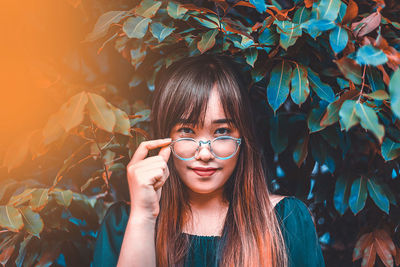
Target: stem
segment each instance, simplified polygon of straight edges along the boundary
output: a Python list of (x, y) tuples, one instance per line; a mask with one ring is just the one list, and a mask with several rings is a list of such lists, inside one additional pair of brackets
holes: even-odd
[(359, 97), (357, 101), (357, 103), (359, 103), (362, 95), (363, 93), (363, 91), (365, 83), (365, 76), (366, 66), (365, 64), (363, 71), (362, 81), (362, 85), (360, 91)]
[(94, 138), (94, 140), (100, 152), (100, 156), (102, 160), (102, 161), (106, 176), (106, 180), (107, 192), (108, 192), (110, 188), (108, 182), (110, 178), (108, 172), (107, 167), (104, 162), (103, 159), (104, 155), (101, 148), (100, 147), (99, 143), (97, 141), (96, 134), (95, 134), (93, 122), (91, 122), (91, 127)]

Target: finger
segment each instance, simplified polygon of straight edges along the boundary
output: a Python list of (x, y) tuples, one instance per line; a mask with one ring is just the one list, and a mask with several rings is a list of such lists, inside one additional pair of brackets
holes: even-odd
[(132, 164), (144, 159), (147, 155), (149, 151), (149, 150), (161, 147), (166, 146), (171, 142), (171, 138), (166, 138), (168, 139), (161, 139), (146, 141), (142, 142), (137, 149), (134, 154), (132, 158), (130, 163), (132, 163)]
[(168, 160), (170, 156), (171, 152), (171, 148), (169, 146), (161, 148), (159, 154), (157, 154), (163, 158), (165, 162), (168, 162)]

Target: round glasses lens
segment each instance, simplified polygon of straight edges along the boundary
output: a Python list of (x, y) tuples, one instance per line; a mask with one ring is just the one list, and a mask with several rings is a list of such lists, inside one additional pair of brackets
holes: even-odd
[(173, 146), (174, 151), (179, 157), (184, 158), (189, 158), (194, 157), (198, 146), (198, 144), (196, 141), (192, 140), (188, 140), (182, 139), (184, 140), (179, 140), (174, 143)]
[(216, 156), (223, 158), (228, 157), (235, 153), (238, 145), (237, 141), (229, 138), (220, 138), (222, 139), (217, 139), (212, 142), (211, 145), (213, 151)]

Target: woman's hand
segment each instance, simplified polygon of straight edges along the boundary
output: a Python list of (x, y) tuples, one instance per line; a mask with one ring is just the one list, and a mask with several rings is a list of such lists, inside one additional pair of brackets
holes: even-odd
[[(156, 220), (159, 213), (159, 202), (161, 195), (162, 187), (169, 176), (169, 170), (167, 164), (171, 151), (170, 147), (168, 146), (171, 142), (171, 138), (161, 139), (146, 141), (143, 142), (139, 145), (127, 167), (127, 174), (131, 203), (131, 214), (136, 214), (133, 216), (141, 216), (147, 219)], [(160, 153), (156, 156), (146, 158), (149, 150), (158, 148), (161, 147)]]

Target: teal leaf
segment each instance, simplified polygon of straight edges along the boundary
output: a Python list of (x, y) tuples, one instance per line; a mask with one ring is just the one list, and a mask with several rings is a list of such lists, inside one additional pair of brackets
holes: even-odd
[(131, 49), (130, 52), (131, 60), (131, 64), (135, 69), (136, 70), (141, 65), (144, 60), (147, 53), (145, 49), (147, 48), (145, 47), (139, 47), (136, 49)]
[(249, 2), (255, 6), (256, 10), (260, 13), (262, 13), (266, 11), (266, 7), (267, 7), (265, 3), (265, 0), (249, 0)]
[(321, 126), (321, 121), (324, 115), (325, 111), (325, 109), (328, 103), (324, 101), (320, 101), (320, 104), (318, 108), (313, 108), (310, 113), (308, 117), (307, 124), (308, 122), (308, 127), (311, 133), (319, 131), (325, 128), (327, 126)]
[(296, 11), (293, 18), (293, 23), (300, 24), (301, 24), (308, 20), (310, 17), (311, 12), (304, 6), (300, 8), (296, 10)]
[(271, 74), (270, 81), (267, 88), (267, 96), (268, 102), (271, 107), (275, 113), (278, 108), (285, 102), (288, 96), (289, 92), (289, 86), (292, 70), (289, 64), (283, 60), (280, 64), (276, 65), (272, 70)]
[(87, 35), (84, 41), (89, 42), (94, 41), (103, 37), (107, 35), (109, 28), (111, 25), (119, 22), (130, 14), (126, 11), (110, 11), (101, 15), (97, 21), (92, 32)]
[(332, 21), (336, 20), (337, 17), (340, 9), (341, 1), (339, 0), (321, 0), (318, 6), (317, 7), (317, 11), (319, 15), (319, 19), (329, 20)]
[(329, 85), (322, 82), (316, 73), (314, 73), (309, 67), (308, 69), (308, 78), (311, 84), (311, 86), (314, 92), (322, 99), (330, 103), (334, 101), (335, 101), (335, 95), (332, 89)]
[(398, 68), (393, 74), (390, 80), (389, 87), (389, 91), (391, 102), (391, 106), (392, 112), (398, 117), (396, 118), (400, 118), (400, 69)]
[(349, 82), (346, 80), (338, 77), (337, 80), (337, 82), (340, 88), (342, 89), (349, 88)]
[(167, 12), (169, 16), (175, 19), (182, 19), (188, 10), (189, 9), (184, 8), (183, 6), (172, 1), (168, 1)]
[(299, 138), (295, 147), (293, 151), (293, 159), (298, 167), (300, 168), (300, 167), (306, 158), (308, 154), (308, 145), (309, 137), (308, 132), (305, 137)]
[(284, 118), (285, 117), (276, 115), (270, 117), (270, 139), (271, 145), (275, 153), (278, 154), (282, 153), (286, 148), (288, 144), (288, 134), (285, 128), (288, 122), (284, 121), (283, 122)]
[(292, 75), (291, 84), (291, 90), (290, 94), (293, 101), (299, 106), (306, 101), (310, 91), (309, 86), (309, 82), (307, 78), (307, 69), (303, 66), (299, 66), (297, 63), (296, 66), (293, 71)]
[(381, 185), (377, 183), (373, 177), (369, 179), (367, 179), (367, 181), (368, 193), (377, 206), (383, 211), (389, 214), (389, 205), (390, 207), (389, 201)]
[(123, 25), (123, 30), (127, 35), (130, 38), (137, 38), (139, 39), (144, 37), (147, 31), (149, 23), (151, 22), (151, 19), (138, 16), (139, 17), (131, 17), (127, 19)]
[(241, 39), (240, 46), (242, 49), (245, 49), (249, 47), (254, 44), (254, 40), (244, 35), (241, 35)]
[(349, 205), (351, 210), (354, 214), (355, 215), (364, 208), (367, 197), (367, 191), (366, 178), (361, 177), (355, 180), (352, 185), (349, 200)]
[(359, 122), (359, 119), (356, 114), (356, 110), (355, 105), (356, 107), (356, 101), (354, 100), (345, 100), (342, 105), (339, 112), (340, 120), (342, 127), (343, 128), (347, 131)]
[(400, 143), (395, 142), (388, 138), (384, 138), (383, 142), (381, 146), (381, 151), (382, 157), (386, 160), (384, 161), (389, 161), (395, 159), (400, 156)]
[(265, 45), (271, 46), (276, 44), (278, 39), (278, 35), (273, 31), (268, 28), (265, 28), (263, 32), (259, 35), (259, 43)]
[(330, 45), (335, 53), (339, 53), (347, 46), (348, 40), (348, 36), (347, 31), (339, 26), (336, 26), (331, 32), (329, 36)]
[(201, 25), (207, 28), (212, 29), (218, 29), (220, 26), (220, 24), (217, 17), (216, 21), (215, 19), (211, 19), (212, 17), (210, 15), (206, 17), (211, 18), (209, 19), (205, 19), (200, 17), (192, 16), (192, 18), (199, 22)]
[(368, 82), (373, 92), (379, 90), (383, 90), (385, 89), (385, 85), (381, 76), (377, 69), (372, 67), (367, 67), (366, 72)]
[(162, 3), (161, 1), (147, 0), (142, 0), (142, 1), (135, 9), (135, 14), (140, 16), (148, 18), (152, 18), (156, 13), (160, 7)]
[(20, 208), (20, 211), (23, 218), (24, 224), (25, 229), (31, 234), (35, 236), (39, 237), (39, 235), (43, 229), (44, 225), (43, 221), (39, 214), (33, 211), (28, 207), (24, 207)]
[(212, 48), (214, 45), (216, 41), (216, 39), (215, 38), (218, 33), (218, 30), (214, 29), (215, 30), (210, 30), (203, 34), (201, 40), (197, 43), (197, 47), (200, 52), (203, 53)]
[(175, 30), (175, 28), (171, 28), (164, 25), (160, 23), (152, 23), (150, 27), (150, 29), (154, 37), (158, 39), (159, 42), (161, 42)]
[(302, 31), (299, 25), (288, 21), (283, 21), (275, 20), (274, 22), (277, 26), (277, 32), (280, 33), (280, 46), (286, 50), (291, 46), (294, 45), (298, 37), (302, 35)]
[(379, 125), (378, 117), (375, 111), (370, 107), (363, 103), (357, 103), (356, 106), (356, 113), (360, 120), (361, 125), (364, 129), (372, 131), (378, 139), (381, 144), (384, 135), (384, 128), (385, 127), (380, 124)]
[(388, 60), (387, 56), (386, 55), (382, 50), (375, 48), (371, 45), (367, 45), (358, 49), (356, 56), (356, 62), (360, 65), (369, 65), (376, 66), (381, 65), (387, 62)]
[(254, 64), (257, 59), (258, 55), (258, 50), (256, 48), (252, 47), (245, 51), (246, 62), (253, 67), (254, 67)]
[(323, 20), (311, 19), (305, 22), (300, 25), (300, 28), (305, 29), (311, 37), (315, 38), (320, 35), (321, 32), (333, 29), (336, 26), (334, 22), (329, 20)]

